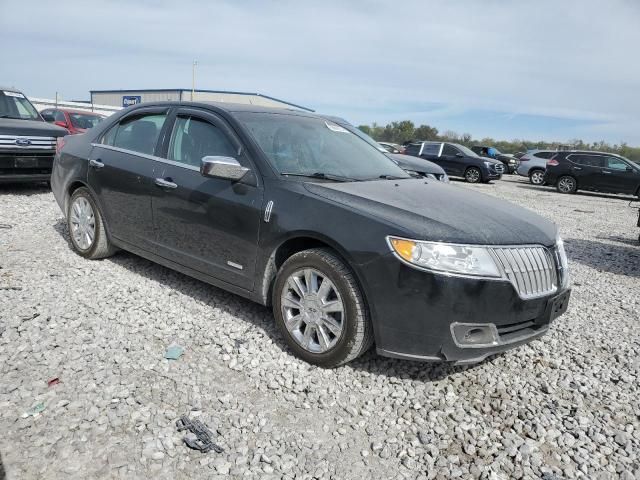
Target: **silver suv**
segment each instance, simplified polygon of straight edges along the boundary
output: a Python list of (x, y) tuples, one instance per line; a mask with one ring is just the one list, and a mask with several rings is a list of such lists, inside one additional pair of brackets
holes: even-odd
[(519, 175), (528, 177), (531, 183), (535, 185), (542, 185), (544, 182), (544, 175), (546, 168), (546, 163), (550, 158), (558, 152), (550, 150), (530, 150), (519, 159), (520, 163), (516, 171)]

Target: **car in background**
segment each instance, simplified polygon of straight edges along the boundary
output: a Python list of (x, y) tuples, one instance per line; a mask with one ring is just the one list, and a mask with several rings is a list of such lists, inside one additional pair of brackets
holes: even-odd
[(511, 174), (515, 172), (519, 163), (517, 159), (513, 155), (509, 154), (502, 153), (494, 147), (486, 146), (472, 146), (471, 149), (473, 151), (477, 154), (482, 157), (490, 158), (501, 161), (505, 166), (505, 173)]
[(36, 109), (22, 92), (12, 88), (0, 88), (0, 183), (49, 181), (54, 157), (58, 141), (68, 133), (65, 129), (46, 123)]
[(56, 108), (50, 108), (39, 112), (46, 122), (52, 123), (68, 130), (69, 134), (78, 134), (83, 133), (87, 130), (94, 127), (106, 117), (100, 114), (79, 110)]
[(425, 141), (412, 143), (406, 147), (405, 154), (425, 159), (433, 162), (442, 167), (449, 176), (461, 177), (470, 183), (486, 183), (492, 180), (500, 179), (505, 170), (503, 163), (497, 160), (481, 157), (465, 146), (453, 143)]
[(408, 173), (414, 176), (425, 177), (435, 179), (449, 184), (450, 179), (442, 167), (428, 160), (415, 158), (406, 155), (389, 153), (387, 149), (368, 135), (344, 119), (333, 116), (322, 116), (325, 118), (338, 124), (368, 143), (391, 159), (395, 163)]
[(557, 317), (566, 311), (571, 291), (564, 246), (555, 224), (531, 211), (473, 191), (413, 177), (341, 125), (313, 113), (244, 104), (163, 101), (127, 107), (83, 135), (70, 136), (56, 158), (51, 183), (54, 196), (66, 218), (71, 246), (78, 255), (90, 259), (106, 258), (120, 248), (272, 308), (278, 330), (292, 352), (309, 363), (333, 368), (357, 358), (374, 344), (380, 355), (424, 361), (473, 363), (543, 336)]
[(544, 176), (547, 161), (553, 157), (558, 152), (551, 150), (532, 150), (522, 155), (519, 160), (519, 165), (516, 171), (517, 174), (528, 178), (533, 185), (544, 185)]
[(640, 166), (624, 157), (614, 154), (602, 152), (573, 150), (557, 152), (547, 163), (544, 180), (548, 185), (555, 186), (559, 193), (574, 193), (579, 190), (586, 190), (619, 194), (632, 194), (640, 197)]
[(404, 147), (400, 145), (395, 143), (383, 142), (377, 142), (388, 152), (394, 154), (402, 154), (404, 151)]

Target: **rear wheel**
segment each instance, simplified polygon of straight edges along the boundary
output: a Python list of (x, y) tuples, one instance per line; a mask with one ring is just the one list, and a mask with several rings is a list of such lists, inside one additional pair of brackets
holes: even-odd
[(70, 200), (67, 215), (67, 222), (73, 248), (77, 253), (86, 258), (95, 259), (107, 257), (111, 255), (115, 252), (115, 248), (109, 242), (103, 220), (95, 202), (92, 197), (88, 189), (82, 187), (75, 190)]
[(577, 182), (575, 178), (571, 176), (561, 176), (557, 181), (556, 187), (559, 193), (571, 194), (577, 192)]
[(474, 167), (469, 167), (465, 172), (465, 180), (470, 183), (477, 183), (481, 181), (482, 181), (482, 176), (481, 172), (478, 168)]
[(316, 248), (293, 254), (281, 267), (276, 278), (273, 293), (273, 312), (278, 326), (287, 343), (297, 356), (310, 363), (327, 368), (335, 367), (353, 360), (370, 348), (373, 342), (373, 333), (363, 296), (352, 272), (334, 252), (328, 249)]
[(542, 170), (531, 170), (529, 174), (529, 178), (530, 182), (534, 185), (543, 185), (544, 183), (544, 171)]

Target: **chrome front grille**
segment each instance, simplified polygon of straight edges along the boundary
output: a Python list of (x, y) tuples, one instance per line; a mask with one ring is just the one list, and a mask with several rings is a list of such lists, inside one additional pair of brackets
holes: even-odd
[(522, 298), (532, 298), (547, 295), (555, 292), (558, 287), (558, 280), (556, 266), (553, 253), (549, 249), (539, 246), (528, 246), (526, 247), (498, 247), (492, 249), (505, 276), (512, 284)]
[(22, 149), (26, 150), (55, 151), (56, 145), (56, 137), (32, 136), (0, 135), (0, 149)]
[(500, 174), (503, 174), (504, 172), (504, 165), (502, 164), (495, 164), (495, 171)]

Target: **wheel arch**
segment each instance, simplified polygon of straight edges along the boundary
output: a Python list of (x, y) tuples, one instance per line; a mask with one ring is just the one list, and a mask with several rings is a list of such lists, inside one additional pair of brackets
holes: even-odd
[(334, 240), (316, 232), (301, 231), (292, 233), (278, 242), (271, 251), (266, 263), (263, 274), (259, 294), (260, 300), (264, 305), (271, 306), (271, 301), (272, 289), (278, 270), (287, 259), (296, 253), (313, 248), (327, 248), (333, 251), (345, 264), (353, 272), (366, 303), (366, 293), (363, 287), (363, 282), (354, 266), (353, 258), (348, 254), (346, 249)]

